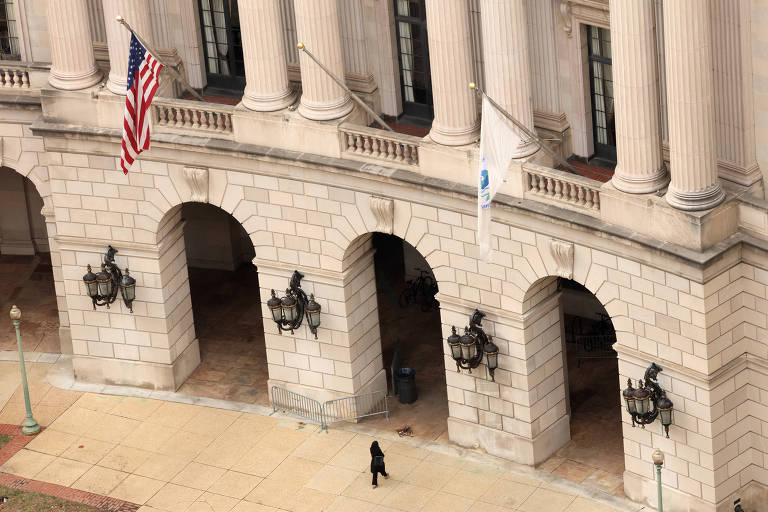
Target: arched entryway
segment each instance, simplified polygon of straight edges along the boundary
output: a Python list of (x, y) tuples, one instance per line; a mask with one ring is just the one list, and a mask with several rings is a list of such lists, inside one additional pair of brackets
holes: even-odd
[[(61, 349), (59, 330), (59, 316), (48, 236), (44, 216), (40, 213), (44, 203), (34, 184), (27, 178), (7, 167), (0, 167), (0, 310), (5, 316), (14, 303), (23, 311), (23, 343), (25, 351), (32, 352), (59, 353)], [(0, 330), (0, 350), (16, 350), (15, 332), (10, 322), (5, 322)]]
[[(375, 251), (374, 260), (379, 321), (383, 365), (387, 375), (390, 411), (390, 423), (386, 424), (380, 417), (369, 421), (389, 430), (399, 430), (407, 426), (414, 436), (427, 439), (447, 438), (448, 404), (446, 390), (445, 364), (439, 304), (434, 297), (438, 290), (431, 267), (420, 253), (407, 242), (397, 236), (380, 233), (372, 233), (372, 244)], [(415, 402), (401, 403), (397, 388), (393, 386), (393, 373), (400, 368), (412, 368), (415, 372)]]
[[(559, 297), (561, 353), (567, 412), (570, 418), (570, 440), (538, 467), (560, 477), (584, 484), (608, 493), (623, 495), (624, 453), (618, 363), (617, 354), (613, 347), (616, 342), (616, 332), (610, 317), (599, 299), (589, 290), (579, 283), (570, 279), (550, 277), (545, 279), (549, 286), (556, 286)], [(545, 287), (533, 285), (537, 290)]]
[(254, 249), (250, 238), (240, 223), (231, 215), (218, 207), (204, 203), (183, 203), (181, 207), (181, 216), (184, 222), (184, 240), (195, 331), (200, 347), (201, 362), (178, 391), (185, 394), (265, 405), (269, 403), (267, 382), (268, 378), (259, 286), (258, 273), (253, 263)]

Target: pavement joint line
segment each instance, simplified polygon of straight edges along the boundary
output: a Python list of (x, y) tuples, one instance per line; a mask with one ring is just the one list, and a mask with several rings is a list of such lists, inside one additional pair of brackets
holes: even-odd
[[(488, 466), (498, 470), (534, 479), (621, 510), (627, 512), (638, 512), (652, 510), (642, 504), (589, 487), (554, 475), (550, 473), (494, 456), (481, 451), (431, 440), (399, 436), (394, 432), (354, 423), (338, 424), (337, 429), (399, 442), (410, 446)], [(60, 389), (90, 393), (143, 398), (274, 417), (286, 420), (301, 421), (294, 416), (279, 412), (273, 412), (271, 407), (246, 403), (188, 395), (169, 391), (160, 391), (124, 386), (75, 382), (71, 362), (71, 355), (61, 355), (46, 376), (47, 382), (52, 386)], [(313, 423), (306, 423), (316, 428), (314, 432), (322, 436), (320, 426)]]

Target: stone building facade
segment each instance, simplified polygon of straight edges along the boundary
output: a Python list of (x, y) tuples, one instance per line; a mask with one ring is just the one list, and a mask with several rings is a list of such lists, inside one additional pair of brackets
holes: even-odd
[[(300, 40), (380, 113), (398, 115), (407, 99), (400, 84), (395, 3), (385, 0), (238, 0), (246, 87), (237, 105), (186, 100), (168, 77), (152, 106), (152, 146), (125, 176), (118, 167), (129, 34), (112, 20), (119, 12), (199, 89), (207, 80), (200, 6), (193, 0), (16, 0), (20, 60), (0, 62), (0, 164), (29, 179), (42, 199), (47, 239), (39, 240), (40, 226), (19, 226), (17, 211), (40, 208), (17, 194), (21, 181), (3, 184), (1, 251), (47, 243), (53, 263), (63, 351), (71, 354), (77, 380), (175, 391), (200, 362), (189, 290), (181, 204), (198, 201), (220, 207), (240, 222), (253, 243), (263, 302), (271, 289), (283, 289), (295, 269), (304, 273), (303, 289), (314, 294), (324, 311), (317, 341), (304, 326), (293, 335), (279, 334), (262, 303), (270, 382), (322, 400), (387, 388), (381, 349), (371, 237), (374, 232), (391, 233), (411, 244), (428, 261), (438, 282), (444, 339), (478, 307), (487, 315), (484, 325), (501, 352), (494, 382), (485, 371), (459, 372), (444, 345), (450, 440), (529, 465), (544, 461), (569, 439), (569, 407), (565, 381), (559, 277), (571, 278), (593, 292), (610, 316), (618, 338), (617, 408), (626, 378), (637, 380), (652, 361), (664, 368), (658, 380), (676, 406), (668, 440), (657, 425), (635, 429), (624, 412), (625, 493), (634, 500), (655, 504), (652, 450), (663, 449), (666, 510), (725, 511), (737, 496), (768, 502), (768, 208), (763, 187), (767, 63), (764, 58), (768, 6), (761, 0), (562, 0), (425, 0), (434, 116), (430, 134), (422, 138), (369, 127), (370, 119), (322, 70), (292, 47)], [(555, 142), (561, 154), (587, 157), (595, 152), (590, 93), (589, 26), (611, 30), (617, 166), (612, 182), (602, 183), (559, 170), (541, 152), (515, 162), (493, 206), (491, 263), (477, 259), (476, 179), (480, 120), (477, 99), (466, 87), (473, 80), (531, 128)], [(95, 311), (81, 281), (87, 264), (97, 266), (108, 243), (118, 248), (117, 263), (138, 280), (132, 314), (120, 301)]]

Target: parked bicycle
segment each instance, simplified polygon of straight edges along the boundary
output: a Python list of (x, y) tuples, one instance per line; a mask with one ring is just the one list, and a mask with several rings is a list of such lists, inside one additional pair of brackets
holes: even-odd
[(399, 296), (399, 305), (403, 308), (407, 307), (411, 304), (419, 304), (422, 312), (426, 312), (439, 307), (439, 302), (435, 299), (435, 295), (438, 291), (438, 287), (430, 272), (422, 269), (416, 268), (420, 273), (418, 278), (406, 281), (406, 287)]

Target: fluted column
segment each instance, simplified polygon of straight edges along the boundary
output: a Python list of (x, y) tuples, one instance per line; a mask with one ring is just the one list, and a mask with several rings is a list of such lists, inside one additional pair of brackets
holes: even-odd
[(677, 0), (664, 3), (665, 44), (671, 179), (666, 197), (669, 204), (676, 208), (686, 210), (702, 210), (714, 207), (725, 198), (718, 179), (715, 128), (715, 104), (713, 80), (712, 37), (711, 15), (708, 2), (703, 6), (701, 0)]
[(479, 120), (475, 97), (468, 87), (469, 82), (475, 81), (473, 61), (473, 50), (471, 37), (468, 0), (425, 0), (434, 110), (434, 118), (429, 137), (436, 143), (453, 146), (467, 144), (477, 140), (479, 133)]
[(103, 5), (110, 64), (110, 72), (107, 87), (114, 94), (126, 95), (128, 61), (131, 33), (123, 26), (115, 21), (115, 16), (121, 14), (136, 32), (151, 43), (150, 5), (149, 0), (104, 0)]
[(294, 95), (289, 85), (285, 47), (282, 31), (282, 25), (279, 0), (239, 0), (239, 11), (244, 61), (246, 76), (246, 86), (242, 100), (244, 106), (252, 110), (261, 111), (273, 111), (285, 108), (294, 103)]
[(343, 54), (345, 66), (345, 77), (348, 86), (356, 91), (362, 89), (375, 89), (373, 75), (370, 71), (366, 45), (366, 38), (362, 0), (340, 0), (340, 15)]
[[(344, 74), (344, 65), (342, 51), (338, 0), (294, 0), (297, 37), (300, 42), (304, 43), (307, 49), (337, 77), (343, 80)], [(310, 58), (300, 51), (300, 64), (302, 84), (302, 93), (300, 105), (298, 110), (301, 115), (311, 120), (328, 120), (340, 118), (350, 112), (353, 107), (349, 94), (337, 84)]]
[(716, 132), (718, 143), (719, 171), (720, 177), (749, 187), (762, 177), (757, 161), (755, 138), (755, 131), (752, 57), (751, 4), (750, 0), (731, 0), (727, 2), (712, 2), (713, 48), (716, 112)]
[(47, 10), (47, 17), (50, 41), (52, 63), (48, 82), (55, 88), (69, 90), (76, 90), (92, 86), (101, 80), (102, 74), (96, 66), (93, 49), (93, 42), (89, 22), (86, 0), (49, 0)]
[[(502, 106), (530, 130), (534, 130), (530, 59), (529, 55), (527, 22), (524, 0), (481, 0), (481, 13), (483, 41), (483, 56), (485, 68), (485, 92)], [(516, 149), (514, 156), (519, 159), (537, 151), (538, 145), (522, 132), (518, 132), (521, 142)]]
[(668, 179), (662, 158), (659, 89), (655, 34), (655, 11), (654, 0), (611, 0), (611, 40), (613, 56), (612, 63), (616, 128), (617, 164), (612, 182), (616, 188), (624, 192), (640, 194), (654, 192), (666, 186)]

